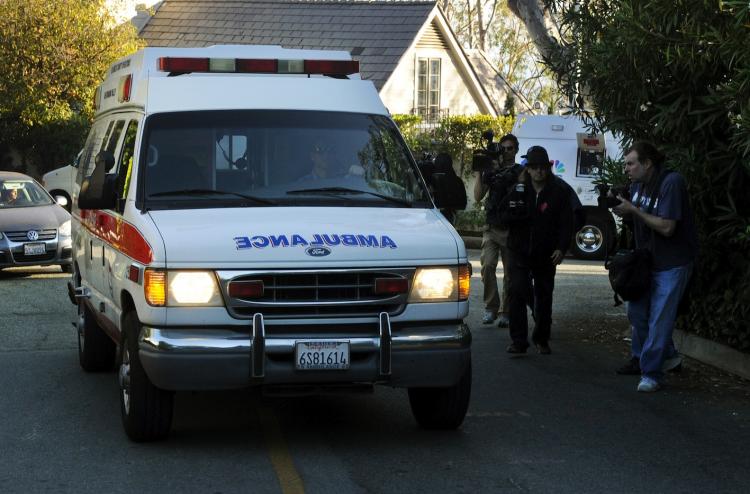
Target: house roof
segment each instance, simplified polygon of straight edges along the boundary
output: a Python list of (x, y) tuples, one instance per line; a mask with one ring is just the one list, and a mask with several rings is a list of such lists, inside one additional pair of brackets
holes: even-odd
[(151, 46), (171, 46), (194, 47), (221, 44), (253, 44), (280, 45), (287, 48), (329, 49), (349, 51), (355, 60), (361, 61), (361, 76), (373, 82), (379, 91), (391, 75), (435, 7), (435, 0), (388, 1), (380, 0), (165, 0), (158, 6), (155, 14), (148, 20), (140, 31), (140, 35)]

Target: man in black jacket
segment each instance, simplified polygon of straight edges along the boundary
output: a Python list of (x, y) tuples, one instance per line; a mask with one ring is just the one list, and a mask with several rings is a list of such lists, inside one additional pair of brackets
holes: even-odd
[(509, 227), (510, 308), (509, 313), (511, 342), (506, 352), (516, 354), (525, 353), (528, 346), (528, 325), (526, 307), (533, 292), (533, 312), (535, 319), (535, 327), (531, 337), (540, 354), (551, 354), (549, 343), (551, 324), (552, 298), (556, 266), (562, 262), (573, 232), (573, 213), (568, 189), (554, 178), (546, 150), (540, 146), (532, 146), (525, 156), (527, 163), (515, 187), (503, 200), (504, 210), (503, 220)]

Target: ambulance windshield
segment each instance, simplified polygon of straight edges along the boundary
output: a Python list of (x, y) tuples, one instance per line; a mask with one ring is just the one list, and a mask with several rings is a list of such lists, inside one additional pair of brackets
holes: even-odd
[(150, 209), (234, 206), (307, 205), (342, 205), (384, 207), (431, 207), (431, 203), (408, 150), (391, 121), (383, 116), (337, 112), (245, 110), (167, 113), (152, 115), (147, 121), (142, 150), (139, 180), (141, 185), (139, 198)]

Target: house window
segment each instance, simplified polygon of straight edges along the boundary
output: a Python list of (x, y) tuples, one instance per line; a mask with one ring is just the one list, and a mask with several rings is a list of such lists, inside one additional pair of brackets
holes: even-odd
[(417, 113), (423, 117), (432, 118), (438, 117), (440, 112), (441, 63), (441, 59), (437, 58), (418, 58), (417, 91)]

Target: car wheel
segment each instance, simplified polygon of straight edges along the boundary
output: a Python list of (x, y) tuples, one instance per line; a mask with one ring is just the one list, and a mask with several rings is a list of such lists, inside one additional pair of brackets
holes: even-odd
[(78, 315), (76, 325), (78, 335), (79, 362), (82, 368), (88, 372), (107, 371), (112, 370), (114, 363), (116, 351), (116, 345), (104, 332), (96, 322), (93, 315), (88, 307), (83, 301), (78, 301)]
[(613, 240), (616, 240), (614, 222), (610, 219), (609, 221), (601, 216), (594, 214), (589, 214), (583, 227), (575, 233), (571, 248), (573, 255), (577, 258), (587, 260), (600, 260), (605, 258), (607, 247), (612, 247)]
[(171, 427), (174, 393), (160, 389), (153, 385), (146, 373), (140, 361), (138, 343), (141, 325), (135, 312), (131, 311), (124, 316), (123, 324), (122, 339), (118, 361), (118, 380), (120, 391), (120, 402), (122, 421), (126, 433), (131, 440), (139, 442), (162, 439), (168, 436)]
[(418, 424), (425, 429), (450, 430), (458, 428), (462, 423), (467, 412), (471, 391), (472, 373), (470, 364), (464, 374), (456, 385), (443, 388), (409, 388), (408, 393), (412, 412)]

